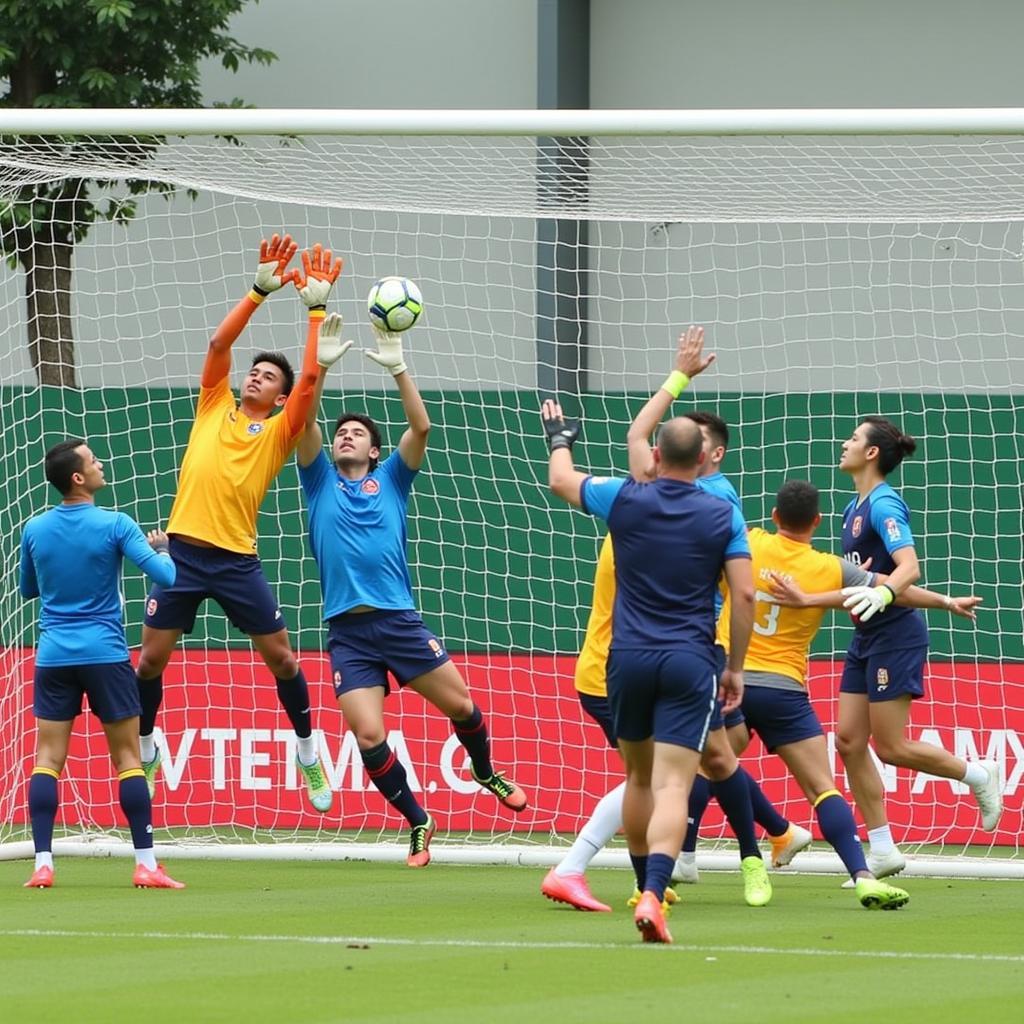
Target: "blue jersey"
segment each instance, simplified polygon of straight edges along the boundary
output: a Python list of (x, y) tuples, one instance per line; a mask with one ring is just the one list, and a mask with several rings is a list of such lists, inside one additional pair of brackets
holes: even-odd
[[(699, 477), (695, 482), (700, 489), (729, 502), (742, 514), (742, 509), (738, 495), (731, 482), (719, 471), (706, 477)], [(724, 603), (724, 599), (720, 589), (715, 590), (715, 611), (716, 621), (720, 614)]]
[(688, 482), (661, 477), (649, 484), (630, 479), (587, 478), (580, 491), (583, 509), (608, 521), (615, 553), (616, 586), (611, 649), (647, 649), (691, 646), (705, 650), (713, 647), (715, 636), (715, 593), (725, 561), (738, 557), (751, 558), (744, 521), (738, 508)]
[(309, 466), (299, 468), (300, 481), (307, 498), (310, 545), (320, 573), (323, 596), (323, 616), (326, 620), (361, 606), (394, 610), (410, 610), (414, 608), (406, 551), (408, 498), (417, 471), (408, 468), (396, 450), (368, 476), (354, 481), (340, 475), (322, 450)]
[(120, 582), (122, 559), (126, 557), (161, 586), (172, 586), (176, 576), (174, 563), (168, 556), (157, 554), (148, 544), (139, 526), (125, 514), (95, 507), (91, 502), (57, 506), (28, 521), (22, 533), (20, 591), (25, 598), (41, 597), (40, 630), (36, 661), (39, 666), (65, 666), (122, 662), (128, 660), (122, 613)]
[[(862, 501), (855, 497), (843, 512), (842, 550), (845, 556), (856, 564), (861, 565), (871, 558), (871, 571), (891, 575), (897, 566), (891, 554), (900, 549), (915, 546), (909, 522), (909, 509), (892, 487), (883, 482), (877, 485)], [(928, 633), (923, 613), (913, 608), (890, 605), (884, 612), (874, 615), (865, 623), (858, 622), (854, 643), (859, 654), (867, 654), (869, 650), (892, 649), (927, 645)]]

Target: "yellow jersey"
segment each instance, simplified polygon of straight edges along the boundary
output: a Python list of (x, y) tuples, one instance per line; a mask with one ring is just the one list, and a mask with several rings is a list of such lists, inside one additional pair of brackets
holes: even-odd
[(302, 433), (292, 435), (286, 416), (279, 415), (263, 420), (251, 420), (239, 409), (226, 377), (212, 388), (200, 388), (196, 415), (180, 470), (177, 492), (166, 529), (168, 533), (194, 537), (226, 550), (251, 555), (256, 551), (256, 522), (259, 507), (271, 484), (296, 446)]
[[(805, 592), (814, 593), (838, 589), (844, 585), (844, 562), (837, 556), (815, 550), (809, 545), (755, 527), (748, 532), (755, 589), (755, 606), (753, 630), (744, 665), (744, 670), (780, 674), (806, 686), (806, 671), (809, 648), (828, 609), (783, 607), (770, 601), (770, 572), (790, 578)], [(717, 642), (728, 650), (731, 601), (727, 591), (717, 630)]]
[(593, 600), (584, 641), (575, 666), (575, 687), (579, 692), (600, 697), (607, 696), (606, 667), (612, 636), (612, 618), (615, 593), (615, 577), (613, 547), (610, 533), (604, 539), (601, 547), (595, 575)]

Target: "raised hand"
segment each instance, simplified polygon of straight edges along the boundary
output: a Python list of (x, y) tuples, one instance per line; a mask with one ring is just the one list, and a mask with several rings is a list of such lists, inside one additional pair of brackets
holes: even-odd
[(286, 267), (299, 248), (287, 233), (282, 239), (276, 232), (269, 241), (265, 239), (261, 242), (259, 260), (254, 288), (257, 293), (264, 295), (279, 289), (289, 282), (298, 279), (298, 270), (287, 271)]
[(703, 371), (715, 361), (716, 357), (713, 353), (707, 355), (703, 354), (704, 338), (704, 326), (691, 326), (680, 335), (675, 364), (675, 369), (684, 374), (691, 379)]
[(548, 399), (543, 402), (541, 413), (542, 420), (546, 434), (550, 452), (562, 448), (567, 448), (571, 450), (572, 446), (578, 438), (581, 427), (581, 422), (577, 420), (566, 421), (563, 416), (561, 406), (552, 399)]
[(158, 528), (147, 532), (146, 539), (151, 548), (158, 553), (169, 553), (169, 539), (167, 534), (162, 530)]
[(296, 272), (295, 285), (304, 303), (311, 309), (325, 309), (328, 296), (342, 269), (343, 259), (334, 260), (330, 249), (324, 249), (318, 242), (311, 251), (307, 250), (302, 253), (303, 273)]
[(947, 597), (946, 602), (946, 607), (950, 614), (967, 618), (972, 621), (976, 621), (975, 607), (982, 603), (983, 598), (972, 595), (961, 597)]
[(403, 355), (401, 334), (382, 331), (374, 327), (376, 337), (377, 351), (365, 350), (366, 356), (390, 372), (393, 376), (397, 376), (407, 370)]
[(328, 368), (340, 359), (354, 343), (350, 340), (342, 342), (341, 337), (343, 322), (342, 316), (337, 313), (331, 313), (326, 316), (320, 326), (317, 339), (317, 362), (321, 367)]

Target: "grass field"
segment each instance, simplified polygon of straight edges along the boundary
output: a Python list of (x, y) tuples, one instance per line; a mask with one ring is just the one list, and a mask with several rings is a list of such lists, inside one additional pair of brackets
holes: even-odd
[(542, 869), (435, 865), (417, 872), (395, 864), (179, 861), (168, 868), (190, 887), (182, 892), (133, 890), (128, 860), (60, 860), (54, 890), (22, 890), (32, 866), (28, 861), (0, 863), (0, 1020), (21, 1023), (132, 1020), (148, 1024), (218, 1021), (313, 1023), (333, 1021), (499, 1022), (782, 1021), (1016, 1024), (1024, 1019), (1024, 886), (1020, 882), (910, 879), (910, 906), (895, 913), (864, 912), (836, 877), (776, 875), (774, 902), (760, 911), (744, 906), (738, 874), (703, 872), (699, 886), (685, 887), (670, 920), (675, 946), (642, 946), (624, 904), (631, 876), (621, 869), (590, 872), (594, 894), (615, 906), (614, 914), (585, 914), (545, 901), (539, 894)]

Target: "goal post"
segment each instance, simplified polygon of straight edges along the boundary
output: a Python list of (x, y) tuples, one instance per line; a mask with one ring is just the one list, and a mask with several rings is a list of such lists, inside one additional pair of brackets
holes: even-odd
[[(925, 586), (984, 597), (976, 625), (928, 612), (932, 640), (926, 699), (914, 706), (910, 732), (962, 756), (995, 759), (1007, 783), (1003, 826), (984, 835), (964, 785), (883, 768), (893, 834), (920, 871), (1019, 875), (1024, 757), (1024, 656), (1020, 594), (1024, 343), (1024, 110), (544, 111), (9, 110), (0, 110), (0, 244), (9, 264), (0, 276), (0, 441), (6, 471), (0, 513), (0, 857), (26, 854), (26, 780), (32, 757), (31, 681), (37, 607), (18, 598), (18, 545), (23, 522), (52, 503), (40, 468), (45, 447), (67, 436), (85, 436), (107, 464), (108, 489), (99, 498), (149, 528), (166, 522), (192, 418), (201, 365), (211, 331), (251, 283), (260, 237), (287, 230), (304, 246), (323, 241), (347, 260), (332, 300), (360, 348), (370, 343), (364, 296), (375, 279), (396, 272), (419, 283), (426, 309), (405, 346), (435, 429), (410, 505), (410, 573), (423, 617), (444, 641), (488, 717), (495, 761), (532, 795), (530, 810), (512, 819), (474, 785), (445, 720), (411, 693), (388, 697), (388, 735), (439, 828), (437, 859), (550, 862), (620, 775), (620, 767), (576, 702), (571, 673), (588, 609), (601, 525), (549, 498), (538, 398), (554, 391), (585, 423), (577, 461), (598, 474), (624, 473), (627, 423), (670, 367), (679, 328), (703, 322), (718, 362), (676, 404), (718, 411), (731, 427), (726, 471), (753, 526), (769, 519), (775, 492), (786, 478), (811, 479), (823, 493), (818, 547), (835, 551), (850, 482), (835, 472), (839, 444), (866, 413), (885, 413), (920, 443), (893, 481), (910, 504)], [(259, 519), (259, 553), (311, 685), (322, 756), (342, 809), (322, 818), (303, 806), (291, 735), (267, 670), (214, 604), (208, 604), (167, 669), (160, 721), (165, 761), (153, 815), (159, 841), (207, 856), (397, 857), (404, 826), (368, 781), (334, 703), (298, 474), (289, 463), (266, 498)], [(60, 788), (63, 849), (110, 853), (124, 836), (99, 723), (82, 716)], [(365, 409), (381, 424), (387, 450), (400, 438), (404, 417), (389, 377), (353, 352), (329, 379), (321, 416)], [(264, 304), (235, 346), (233, 384), (256, 351), (279, 350), (300, 359), (304, 306), (284, 291)], [(834, 745), (838, 675), (851, 627), (833, 615), (812, 648), (810, 693), (826, 729), (840, 787), (848, 792)], [(814, 816), (781, 764), (754, 742), (747, 765), (788, 818), (809, 826)], [(700, 863), (723, 868), (734, 861), (722, 815), (709, 810)], [(130, 646), (139, 644), (145, 587), (131, 570), (123, 583)], [(806, 870), (832, 870), (825, 855), (805, 862)]]

